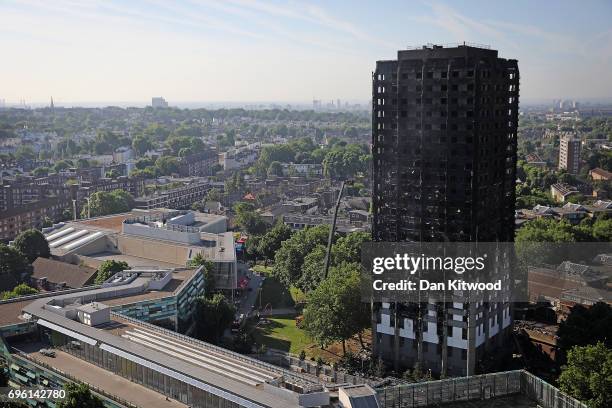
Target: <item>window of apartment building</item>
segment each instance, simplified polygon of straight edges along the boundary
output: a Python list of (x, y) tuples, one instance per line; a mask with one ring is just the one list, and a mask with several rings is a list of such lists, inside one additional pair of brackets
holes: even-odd
[(416, 76), (415, 74), (416, 79), (422, 79), (422, 72), (416, 72)]
[(429, 79), (432, 79), (433, 77), (433, 72), (431, 71), (426, 73), (426, 77)]
[(468, 70), (466, 74), (467, 77), (473, 77), (474, 75), (474, 70)]
[(441, 71), (441, 75), (440, 73), (441, 78), (445, 79), (449, 76), (448, 75), (447, 71), (443, 71), (442, 73)]

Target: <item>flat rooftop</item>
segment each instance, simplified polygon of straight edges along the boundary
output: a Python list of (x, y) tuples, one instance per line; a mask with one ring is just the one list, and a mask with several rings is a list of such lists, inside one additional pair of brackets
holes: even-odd
[(188, 406), (175, 400), (168, 400), (161, 394), (97, 366), (55, 348), (55, 357), (50, 357), (40, 354), (39, 350), (46, 347), (40, 343), (20, 343), (13, 346), (24, 352), (35, 362), (40, 362), (51, 366), (57, 370), (70, 375), (124, 400), (140, 407), (155, 408), (184, 408)]
[(102, 252), (86, 256), (99, 261), (112, 260), (123, 261), (133, 268), (145, 268), (149, 267), (153, 268), (168, 269), (183, 267), (185, 266), (183, 265), (166, 262), (124, 254), (118, 254), (110, 252)]
[[(233, 394), (229, 398), (243, 405), (253, 404), (275, 408), (284, 408), (297, 405), (298, 394), (283, 387), (283, 383), (306, 390), (318, 391), (323, 389), (317, 381), (291, 372), (194, 339), (189, 337), (113, 313), (110, 320), (93, 327), (67, 317), (63, 310), (73, 308), (75, 303), (96, 302), (110, 306), (118, 303), (128, 303), (142, 299), (141, 295), (112, 298), (113, 294), (132, 288), (140, 287), (149, 275), (138, 275), (138, 277), (118, 286), (105, 287), (35, 299), (24, 306), (24, 312), (32, 316), (39, 325), (62, 333), (79, 341), (93, 345), (114, 354), (177, 378), (183, 378), (195, 386), (220, 395)], [(188, 271), (173, 274), (173, 279), (161, 290), (141, 294), (146, 297), (171, 295), (190, 276)], [(75, 368), (74, 375), (79, 375)]]
[[(174, 295), (180, 289), (182, 285), (194, 275), (196, 269), (184, 269), (173, 271), (171, 280), (160, 290), (149, 290), (145, 292), (130, 295), (120, 296), (105, 299), (101, 302), (111, 307), (121, 305), (130, 304), (146, 300), (150, 300), (162, 298)], [(23, 309), (33, 302), (39, 299), (45, 299), (67, 293), (72, 293), (79, 294), (83, 292), (91, 291), (92, 287), (88, 287), (75, 290), (70, 290), (45, 293), (41, 293), (35, 296), (30, 296), (20, 300), (20, 298), (12, 299), (0, 302), (0, 327), (28, 322), (21, 317)]]

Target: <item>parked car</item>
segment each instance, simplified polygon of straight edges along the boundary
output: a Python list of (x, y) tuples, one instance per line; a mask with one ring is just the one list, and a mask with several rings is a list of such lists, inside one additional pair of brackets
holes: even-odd
[(55, 351), (48, 349), (42, 349), (38, 352), (41, 354), (48, 357), (55, 357), (56, 355)]

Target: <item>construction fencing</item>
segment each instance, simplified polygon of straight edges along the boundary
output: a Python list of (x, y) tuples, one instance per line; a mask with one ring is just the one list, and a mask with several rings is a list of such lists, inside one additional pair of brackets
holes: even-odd
[(512, 371), (418, 383), (405, 384), (397, 386), (378, 389), (377, 394), (382, 408), (401, 408), (426, 407), (455, 402), (479, 401), (513, 395), (522, 395), (538, 403), (543, 408), (587, 408), (586, 405), (564, 394), (553, 386), (523, 370)]

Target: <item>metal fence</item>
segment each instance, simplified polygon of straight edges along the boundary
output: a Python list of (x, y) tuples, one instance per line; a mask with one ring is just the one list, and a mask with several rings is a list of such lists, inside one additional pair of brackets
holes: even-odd
[(350, 374), (341, 370), (336, 370), (332, 367), (328, 365), (319, 365), (315, 362), (306, 360), (301, 360), (296, 356), (290, 354), (279, 350), (271, 349), (264, 355), (255, 357), (267, 361), (273, 364), (288, 368), (294, 371), (298, 368), (302, 373), (317, 377), (322, 383), (331, 384), (367, 384), (373, 386), (380, 381), (374, 380), (355, 375)]
[(526, 371), (522, 371), (521, 382), (521, 390), (522, 394), (536, 401), (544, 408), (588, 408), (587, 405), (565, 394), (555, 387), (532, 374)]
[(415, 383), (377, 389), (378, 398), (382, 408), (404, 408), (436, 406), (440, 404), (455, 402), (479, 401), (513, 395), (522, 395), (536, 402), (543, 408), (587, 408), (587, 406), (573, 398), (566, 395), (551, 385), (524, 370), (516, 370), (468, 377), (464, 377), (419, 383)]

